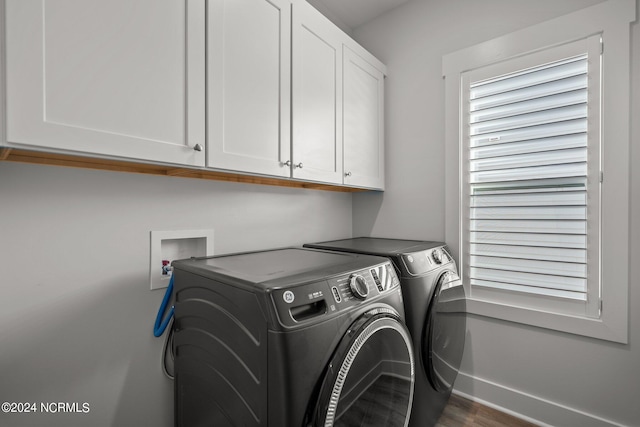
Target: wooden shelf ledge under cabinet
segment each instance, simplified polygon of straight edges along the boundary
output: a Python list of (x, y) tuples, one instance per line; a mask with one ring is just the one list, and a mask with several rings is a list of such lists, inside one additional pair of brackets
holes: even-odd
[(366, 191), (365, 189), (345, 187), (327, 184), (298, 181), (290, 179), (248, 175), (237, 173), (195, 168), (181, 167), (108, 159), (24, 150), (5, 147), (0, 147), (0, 161), (61, 166), (110, 171), (136, 173), (187, 178), (203, 179), (296, 188), (342, 192), (355, 192)]

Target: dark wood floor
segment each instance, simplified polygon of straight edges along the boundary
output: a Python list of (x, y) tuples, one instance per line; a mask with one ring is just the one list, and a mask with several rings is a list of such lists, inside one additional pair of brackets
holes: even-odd
[(469, 400), (456, 395), (452, 395), (449, 400), (448, 404), (445, 408), (441, 417), (435, 427), (532, 427), (536, 426), (531, 423)]

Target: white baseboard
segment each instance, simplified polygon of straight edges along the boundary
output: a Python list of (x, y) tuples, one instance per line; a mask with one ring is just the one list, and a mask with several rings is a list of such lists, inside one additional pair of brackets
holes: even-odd
[(625, 427), (624, 425), (571, 407), (536, 396), (481, 378), (474, 377), (461, 371), (456, 380), (453, 393), (484, 405), (525, 420), (539, 426), (546, 427), (560, 426), (565, 427)]

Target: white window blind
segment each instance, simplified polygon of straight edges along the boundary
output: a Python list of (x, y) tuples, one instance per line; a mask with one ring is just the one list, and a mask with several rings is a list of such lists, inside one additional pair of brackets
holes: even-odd
[(589, 59), (587, 53), (488, 79), (469, 83), (469, 136), (468, 169), (469, 173), (468, 212), (469, 224), (468, 257), (470, 286), (498, 289), (586, 301), (588, 296), (588, 240), (590, 207), (588, 193), (589, 173), (599, 173), (599, 165), (589, 164)]

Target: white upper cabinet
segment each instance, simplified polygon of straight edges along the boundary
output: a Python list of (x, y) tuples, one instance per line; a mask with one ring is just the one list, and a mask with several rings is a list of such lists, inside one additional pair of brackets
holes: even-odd
[(344, 185), (378, 189), (384, 189), (384, 66), (366, 52), (357, 53), (345, 45), (344, 50), (343, 110), (344, 160)]
[(0, 23), (4, 24), (4, 80), (4, 110), (0, 121), (3, 146), (33, 150), (219, 170), (381, 190), (384, 185), (384, 141), (383, 128), (384, 66), (304, 0), (0, 0)]
[(210, 0), (208, 4), (208, 45), (207, 49), (208, 73), (208, 166), (220, 169), (289, 177), (290, 143), (290, 83), (291, 3), (287, 0)]
[(343, 162), (342, 143), (342, 41), (345, 36), (339, 29), (305, 1), (299, 1), (293, 3), (292, 98), (292, 131), (293, 137), (292, 148), (293, 178), (342, 184)]
[(56, 150), (203, 167), (205, 159), (205, 0), (42, 0), (38, 1), (6, 0), (6, 137), (9, 145), (37, 149)]

